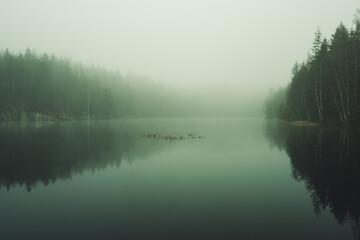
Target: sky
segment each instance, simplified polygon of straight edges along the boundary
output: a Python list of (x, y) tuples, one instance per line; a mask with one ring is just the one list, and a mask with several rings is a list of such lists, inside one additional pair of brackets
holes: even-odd
[(305, 59), (311, 47), (315, 32), (319, 26), (325, 37), (330, 37), (341, 21), (350, 28), (356, 8), (360, 8), (360, 0), (249, 0), (30, 0), (0, 0), (0, 50), (7, 49), (14, 52), (24, 51), (27, 47), (41, 53), (48, 53), (63, 57), (70, 57), (73, 61), (118, 70), (124, 75), (130, 73), (148, 77), (154, 80), (179, 87), (198, 89), (203, 88), (211, 88), (230, 95), (253, 96), (287, 84), (290, 79), (290, 71), (295, 61), (301, 61)]

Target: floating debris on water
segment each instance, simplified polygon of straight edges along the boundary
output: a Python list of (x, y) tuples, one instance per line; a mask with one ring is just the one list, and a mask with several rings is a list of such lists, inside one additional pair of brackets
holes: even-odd
[(157, 139), (170, 140), (170, 141), (174, 140), (178, 140), (195, 139), (203, 139), (204, 137), (193, 133), (185, 134), (168, 135), (164, 135), (157, 133), (146, 133), (141, 136), (142, 138), (153, 139)]

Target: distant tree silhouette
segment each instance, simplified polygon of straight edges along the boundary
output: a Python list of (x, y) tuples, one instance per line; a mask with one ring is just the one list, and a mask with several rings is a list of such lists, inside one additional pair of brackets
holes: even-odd
[(113, 72), (93, 66), (85, 67), (80, 64), (73, 63), (66, 59), (61, 59), (45, 54), (39, 55), (27, 48), (26, 53), (13, 54), (7, 50), (0, 52), (0, 120), (17, 120), (25, 118), (29, 120), (35, 119), (38, 113), (58, 119), (75, 118), (93, 118), (169, 116), (185, 115), (187, 104), (183, 104), (173, 89), (147, 79), (131, 75), (123, 77), (118, 71)]

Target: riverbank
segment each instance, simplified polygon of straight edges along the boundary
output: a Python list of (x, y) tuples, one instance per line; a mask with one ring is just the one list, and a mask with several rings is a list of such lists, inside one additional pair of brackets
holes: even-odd
[[(58, 121), (79, 120), (90, 120), (95, 119), (94, 117), (84, 114), (85, 115), (74, 116), (66, 114), (48, 113), (34, 112), (18, 111), (20, 112), (14, 111), (10, 112), (0, 112), (0, 120), (1, 122), (12, 121)], [(107, 119), (109, 118), (104, 118)]]
[(306, 126), (313, 127), (320, 126), (320, 123), (313, 122), (303, 121), (293, 121), (289, 123), (294, 126)]
[(323, 122), (313, 122), (302, 120), (291, 121), (289, 120), (278, 119), (277, 121), (282, 123), (286, 123), (291, 125), (293, 126), (302, 127), (300, 126), (309, 127), (327, 127), (344, 128), (344, 127), (359, 128), (360, 130), (360, 123), (358, 122), (344, 122), (337, 120), (330, 120)]

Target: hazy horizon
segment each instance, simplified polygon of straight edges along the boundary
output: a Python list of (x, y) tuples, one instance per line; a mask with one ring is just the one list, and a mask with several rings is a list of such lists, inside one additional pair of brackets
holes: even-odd
[[(103, 67), (112, 70), (119, 70), (123, 75), (132, 74), (144, 76), (156, 81), (189, 91), (200, 91), (205, 94), (204, 100), (211, 97), (224, 101), (254, 103), (258, 109), (270, 89), (286, 85), (290, 78), (290, 71), (295, 61), (303, 61), (310, 50), (315, 31), (319, 26), (324, 36), (329, 38), (341, 21), (348, 27), (352, 27), (352, 21), (355, 11), (360, 5), (358, 1), (290, 1), (279, 0), (270, 2), (266, 1), (171, 1), (160, 0), (156, 1), (115, 1), (111, 0), (99, 1), (47, 1), (43, 0), (27, 1), (6, 1), (0, 1), (0, 30), (4, 33), (0, 40), (0, 48), (16, 52), (24, 51), (27, 47), (41, 53), (55, 54), (56, 56), (70, 58), (75, 62)], [(253, 101), (260, 98), (257, 104)]]
[(130, 239), (134, 240), (189, 239), (273, 239), (360, 240), (360, 0), (339, 1), (229, 0), (89, 0), (0, 0), (0, 151), (0, 239)]

